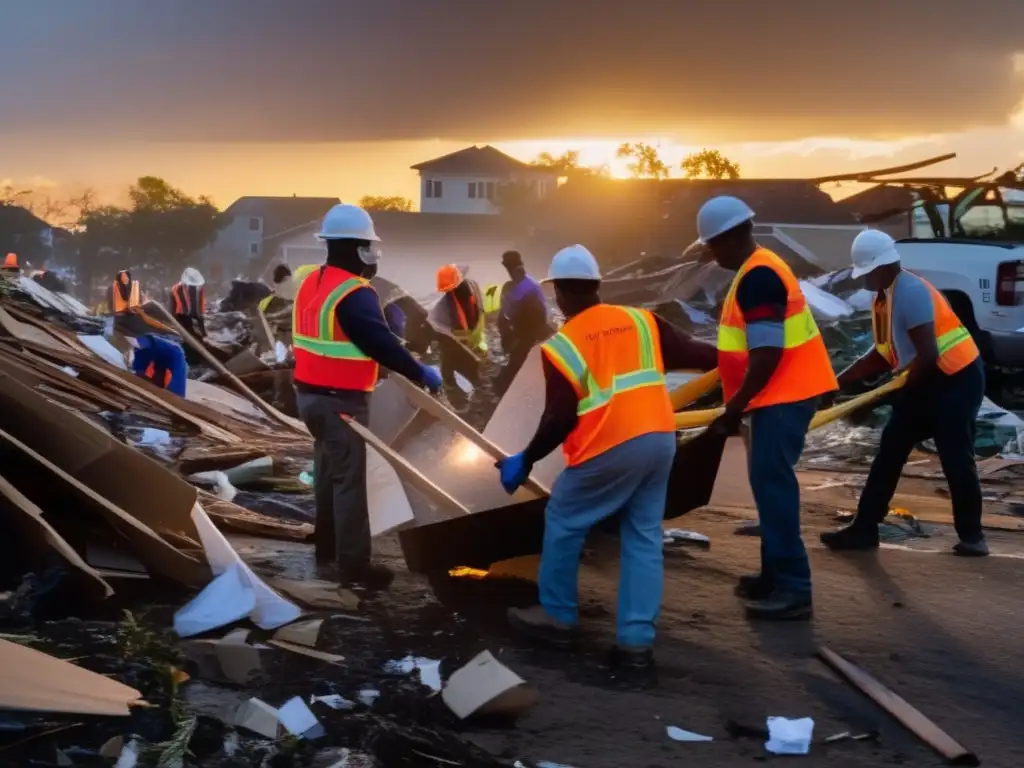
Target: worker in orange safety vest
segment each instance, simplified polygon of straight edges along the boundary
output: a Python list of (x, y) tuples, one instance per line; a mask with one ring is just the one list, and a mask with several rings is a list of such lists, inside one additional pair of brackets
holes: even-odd
[(171, 287), (171, 311), (176, 320), (192, 335), (201, 338), (206, 335), (204, 315), (206, 310), (205, 281), (201, 273), (193, 267), (188, 267), (183, 271), (180, 281)]
[(115, 316), (123, 314), (141, 306), (141, 294), (139, 282), (133, 279), (129, 271), (120, 270), (108, 290), (108, 310)]
[(355, 583), (374, 588), (387, 588), (393, 576), (389, 569), (371, 561), (371, 529), (367, 499), (365, 444), (347, 420), (368, 425), (371, 394), (377, 384), (381, 365), (436, 392), (442, 387), (439, 373), (415, 360), (392, 333), (384, 318), (378, 296), (369, 281), (376, 273), (379, 259), (378, 240), (370, 214), (358, 206), (338, 204), (326, 214), (318, 237), (327, 244), (327, 262), (304, 277), (295, 294), (292, 321), (295, 390), (299, 413), (314, 439), (315, 544), (317, 564), (336, 571), (336, 577), (344, 583)]
[(749, 420), (749, 480), (758, 511), (761, 534), (761, 572), (742, 578), (737, 586), (737, 594), (748, 600), (747, 616), (764, 619), (809, 619), (813, 613), (809, 559), (801, 536), (799, 487), (795, 468), (820, 397), (837, 389), (837, 384), (826, 347), (795, 274), (781, 258), (756, 242), (753, 227), (754, 211), (740, 199), (723, 195), (707, 201), (698, 212), (697, 227), (700, 238), (720, 266), (737, 272), (722, 307), (717, 340), (718, 364), (725, 403), (724, 413), (709, 428), (714, 434), (736, 434), (745, 415)]
[(840, 386), (890, 370), (907, 372), (906, 384), (892, 396), (892, 414), (882, 433), (879, 446), (860, 496), (857, 513), (850, 526), (821, 534), (821, 541), (832, 550), (865, 550), (879, 547), (878, 525), (884, 519), (910, 453), (919, 441), (933, 437), (949, 487), (955, 527), (959, 540), (952, 549), (959, 556), (986, 556), (989, 552), (982, 528), (982, 491), (975, 462), (974, 441), (976, 422), (985, 392), (985, 372), (977, 344), (944, 295), (923, 278), (902, 268), (896, 242), (888, 234), (873, 229), (859, 233), (852, 246), (853, 277), (863, 277), (868, 288), (875, 292), (872, 320), (874, 347), (839, 375)]
[(580, 244), (560, 250), (553, 258), (546, 281), (553, 281), (557, 303), (567, 319), (561, 330), (541, 346), (545, 386), (545, 407), (535, 436), (523, 451), (498, 462), (501, 484), (510, 495), (528, 479), (532, 467), (561, 443), (566, 465), (554, 484), (546, 509), (539, 579), (540, 605), (508, 611), (510, 623), (521, 632), (555, 644), (570, 644), (578, 630), (577, 580), (580, 556), (588, 530), (620, 514), (621, 548), (618, 625), (615, 659), (624, 666), (645, 667), (651, 663), (656, 620), (660, 609), (663, 577), (663, 524), (668, 483), (676, 452), (675, 419), (665, 380), (665, 370), (689, 368), (708, 370), (716, 366), (716, 351), (712, 345), (695, 340), (647, 310), (603, 304), (599, 296), (601, 274), (594, 256)]

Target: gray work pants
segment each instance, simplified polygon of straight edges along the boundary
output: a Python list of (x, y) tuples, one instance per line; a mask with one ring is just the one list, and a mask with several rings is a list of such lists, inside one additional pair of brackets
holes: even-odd
[(361, 424), (368, 425), (368, 405), (362, 404), (355, 407), (348, 399), (331, 395), (297, 392), (297, 403), (299, 414), (314, 438), (314, 488), (316, 505), (315, 538), (316, 560), (321, 563), (337, 562), (341, 567), (364, 566), (371, 558), (371, 540), (366, 485), (366, 450), (364, 442), (342, 419), (342, 414), (347, 414)]

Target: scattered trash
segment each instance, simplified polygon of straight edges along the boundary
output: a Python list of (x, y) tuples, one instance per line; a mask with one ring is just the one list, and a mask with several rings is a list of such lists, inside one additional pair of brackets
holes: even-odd
[(675, 741), (682, 742), (709, 742), (713, 741), (713, 737), (700, 734), (679, 728), (675, 726), (667, 726), (666, 730), (669, 738)]
[(703, 534), (691, 531), (687, 531), (676, 528), (665, 529), (663, 543), (667, 545), (675, 544), (682, 545), (690, 545), (705, 549), (711, 548), (711, 541), (709, 537)]
[(372, 707), (376, 701), (380, 696), (380, 691), (369, 689), (359, 691), (358, 697), (363, 706)]
[(440, 675), (440, 661), (427, 658), (409, 656), (399, 660), (387, 662), (384, 667), (384, 671), (390, 674), (409, 674), (414, 670), (418, 670), (421, 683), (436, 692), (441, 690), (442, 686)]
[(309, 704), (322, 703), (335, 710), (348, 710), (353, 708), (357, 705), (338, 694), (330, 694), (321, 696), (311, 695)]
[(278, 710), (257, 698), (251, 698), (241, 704), (234, 714), (232, 724), (238, 727), (243, 728), (269, 739), (277, 739), (280, 733), (281, 726), (278, 716)]
[(296, 696), (285, 703), (277, 712), (278, 720), (287, 732), (294, 736), (302, 738), (315, 738), (323, 734), (323, 729), (316, 717), (301, 697)]
[(467, 664), (453, 673), (442, 691), (442, 699), (457, 717), (465, 719), (473, 715), (500, 714), (516, 717), (534, 706), (538, 699), (537, 691), (516, 674), (496, 660), (489, 651), (483, 651)]
[(812, 718), (789, 719), (784, 717), (769, 716), (767, 720), (769, 737), (765, 745), (766, 750), (774, 754), (787, 755), (808, 755), (813, 735), (814, 722)]
[(138, 765), (139, 751), (138, 743), (133, 738), (129, 743), (125, 744), (115, 764), (115, 768), (134, 768)]

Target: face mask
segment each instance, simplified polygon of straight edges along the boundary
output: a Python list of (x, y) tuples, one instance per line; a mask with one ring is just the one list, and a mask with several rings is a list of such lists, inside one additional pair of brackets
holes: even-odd
[(357, 249), (358, 256), (363, 263), (367, 265), (376, 265), (379, 263), (381, 256), (381, 252), (379, 247), (371, 245), (369, 246), (362, 246)]

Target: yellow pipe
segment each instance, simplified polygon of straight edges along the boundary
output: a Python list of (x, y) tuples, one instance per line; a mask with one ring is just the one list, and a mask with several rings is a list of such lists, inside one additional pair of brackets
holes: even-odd
[(715, 387), (719, 380), (718, 369), (713, 369), (690, 381), (685, 383), (670, 391), (670, 396), (674, 412), (678, 411), (694, 402)]
[[(813, 430), (844, 417), (856, 410), (877, 400), (883, 396), (903, 386), (907, 375), (903, 373), (884, 384), (870, 391), (843, 403), (816, 413), (810, 424), (809, 430)], [(676, 429), (692, 429), (708, 425), (724, 412), (724, 408), (704, 409), (706, 410), (684, 411), (676, 414)]]

